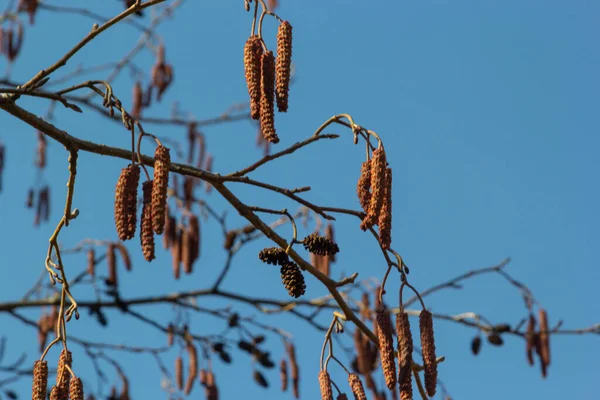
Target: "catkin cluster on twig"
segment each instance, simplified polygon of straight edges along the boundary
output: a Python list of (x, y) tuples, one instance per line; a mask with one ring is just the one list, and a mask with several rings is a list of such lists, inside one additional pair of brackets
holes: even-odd
[(287, 112), (288, 108), (289, 87), (291, 71), (292, 43), (292, 27), (288, 21), (283, 21), (279, 26), (277, 36), (277, 52), (276, 75), (276, 97), (278, 109), (281, 112)]
[(128, 240), (134, 237), (136, 229), (137, 215), (137, 188), (139, 183), (140, 171), (138, 164), (131, 164), (122, 170), (118, 180), (115, 193), (114, 216), (117, 231), (120, 241)]
[(426, 391), (429, 396), (434, 396), (436, 391), (437, 381), (437, 366), (435, 350), (435, 345), (432, 314), (426, 310), (422, 310), (419, 317), (419, 321), (424, 371), (425, 383)]

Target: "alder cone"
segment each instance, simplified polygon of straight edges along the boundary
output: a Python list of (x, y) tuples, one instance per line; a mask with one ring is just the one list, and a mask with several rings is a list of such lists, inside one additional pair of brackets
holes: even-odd
[(321, 395), (322, 400), (333, 400), (333, 394), (331, 384), (331, 380), (329, 375), (327, 371), (323, 370), (322, 369), (319, 373), (319, 380)]
[(422, 310), (420, 314), (419, 320), (424, 371), (425, 383), (427, 394), (432, 397), (435, 395), (437, 382), (437, 366), (435, 350), (435, 345), (432, 314), (426, 310)]
[(69, 370), (64, 365), (71, 367), (72, 363), (72, 353), (66, 349), (62, 349), (60, 354), (57, 368), (56, 381), (56, 385), (60, 390), (66, 394), (68, 391), (68, 387), (70, 378), (71, 378)]
[(71, 379), (69, 391), (69, 399), (72, 400), (82, 400), (84, 399), (84, 395), (83, 386), (81, 379), (79, 378), (72, 377)]
[(380, 306), (377, 310), (376, 322), (377, 330), (376, 334), (378, 338), (383, 374), (388, 389), (393, 390), (395, 387), (397, 382), (396, 377), (396, 369), (393, 345), (392, 330), (388, 311), (381, 307)]
[(244, 61), (246, 82), (250, 99), (250, 108), (251, 118), (257, 120), (260, 118), (260, 103), (261, 91), (260, 87), (261, 73), (261, 56), (262, 50), (261, 39), (256, 35), (251, 35), (246, 42), (244, 50)]
[(295, 298), (301, 297), (305, 293), (306, 285), (303, 276), (298, 266), (293, 262), (287, 262), (280, 268), (282, 282), (287, 290), (289, 295)]
[(389, 249), (391, 245), (392, 212), (392, 171), (390, 168), (386, 168), (384, 181), (385, 181), (383, 193), (383, 198), (381, 210), (378, 218), (379, 232), (379, 237), (380, 243), (383, 249)]
[(336, 400), (348, 400), (348, 398), (346, 394), (344, 393), (340, 393), (336, 398)]
[(160, 144), (155, 150), (154, 175), (154, 182), (152, 188), (152, 219), (154, 232), (159, 235), (163, 233), (166, 216), (167, 192), (169, 181), (169, 171), (171, 163), (170, 156), (170, 150)]
[(153, 212), (152, 202), (153, 180), (144, 182), (143, 187), (143, 202), (140, 233), (140, 240), (144, 259), (149, 262), (155, 259), (155, 246), (153, 226), (152, 210)]
[(349, 375), (349, 379), (348, 377), (350, 387), (353, 394), (355, 398), (355, 400), (367, 400), (366, 394), (364, 388), (360, 379), (358, 375), (353, 373)]
[(277, 36), (277, 51), (276, 74), (276, 99), (279, 112), (287, 112), (288, 108), (289, 88), (291, 69), (292, 45), (292, 27), (288, 21), (283, 21), (279, 26)]
[(117, 232), (120, 240), (124, 241), (130, 239), (135, 235), (137, 214), (137, 187), (139, 183), (140, 171), (138, 164), (131, 164), (122, 170), (118, 180), (115, 192), (114, 215)]
[(45, 400), (46, 396), (48, 376), (48, 371), (47, 362), (38, 360), (34, 364), (33, 374), (32, 395), (32, 400)]
[(260, 87), (261, 91), (260, 96), (260, 127), (264, 138), (269, 142), (275, 144), (279, 142), (279, 139), (276, 133), (274, 118), (274, 106), (275, 72), (275, 62), (273, 53), (270, 51), (261, 55), (261, 83)]
[(402, 400), (407, 400), (412, 399), (412, 372), (411, 368), (412, 362), (413, 342), (408, 315), (406, 312), (396, 313), (396, 328), (398, 340), (399, 373), (398, 381), (400, 388), (400, 396)]

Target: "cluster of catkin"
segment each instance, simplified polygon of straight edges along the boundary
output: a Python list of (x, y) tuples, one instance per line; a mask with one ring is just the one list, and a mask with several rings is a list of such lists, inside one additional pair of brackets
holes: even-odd
[(260, 130), (265, 140), (271, 143), (279, 143), (279, 138), (276, 132), (274, 118), (274, 106), (276, 101), (279, 112), (287, 112), (288, 108), (289, 87), (291, 72), (292, 42), (292, 27), (288, 21), (283, 21), (279, 26), (277, 36), (277, 60), (274, 56), (273, 52), (268, 50), (261, 35), (251, 35), (246, 42), (244, 50), (244, 61), (246, 82), (250, 99), (250, 112), (252, 119), (260, 120)]
[[(534, 315), (530, 314), (525, 336), (526, 338), (526, 351), (528, 363), (534, 366), (534, 356), (536, 353), (539, 358), (540, 366), (542, 375), (545, 379), (547, 375), (547, 369), (550, 364), (549, 328), (547, 314), (545, 310), (540, 308), (538, 315), (538, 321), (536, 320)], [(539, 330), (536, 331), (537, 322), (539, 323)]]
[[(72, 355), (70, 351), (63, 349), (60, 354), (56, 374), (56, 384), (50, 389), (50, 400), (83, 400), (84, 396), (82, 380), (71, 373), (72, 363)], [(48, 381), (48, 370), (47, 361), (43, 360), (37, 360), (34, 364), (33, 372), (32, 395), (32, 400), (46, 400)]]
[[(140, 228), (140, 240), (144, 258), (148, 261), (152, 261), (155, 257), (154, 234), (162, 234), (165, 226), (167, 207), (167, 192), (169, 180), (170, 158), (169, 149), (160, 144), (156, 149), (154, 157), (154, 173), (153, 180), (146, 181), (142, 186), (143, 198)], [(137, 197), (140, 175), (140, 165), (133, 163), (122, 170), (116, 186), (114, 209), (114, 215), (117, 232), (120, 240), (124, 241), (135, 237), (137, 222)]]
[(11, 25), (6, 29), (4, 27), (0, 27), (0, 53), (6, 56), (9, 62), (13, 62), (19, 54), (22, 47), (24, 30), (20, 20), (16, 19), (11, 21)]
[[(321, 395), (321, 400), (333, 400), (332, 382), (330, 376), (326, 370), (321, 370), (318, 377)], [(364, 388), (360, 379), (358, 375), (350, 372), (348, 379), (349, 385), (352, 392), (356, 400), (367, 400), (366, 394)], [(341, 392), (336, 398), (338, 400), (347, 400), (347, 396)]]
[[(336, 254), (326, 255), (319, 255), (314, 253), (310, 253), (310, 259), (311, 263), (315, 268), (328, 277), (330, 277), (330, 272), (331, 264), (336, 261)], [(329, 223), (325, 228), (325, 237), (331, 241), (331, 242), (335, 242), (334, 238), (334, 234), (333, 225)], [(318, 234), (318, 230), (316, 233)]]
[(372, 157), (363, 163), (361, 169), (361, 173), (357, 185), (357, 192), (360, 204), (366, 214), (361, 224), (361, 229), (366, 230), (375, 225), (379, 226), (379, 237), (380, 243), (383, 249), (389, 249), (391, 242), (392, 202), (392, 172), (387, 163), (385, 151), (381, 143), (378, 148), (373, 151)]
[(166, 63), (165, 58), (165, 48), (163, 44), (158, 46), (156, 61), (154, 65), (151, 70), (151, 82), (152, 86), (156, 87), (157, 91), (157, 101), (160, 101), (164, 93), (173, 81), (173, 68), (171, 64)]

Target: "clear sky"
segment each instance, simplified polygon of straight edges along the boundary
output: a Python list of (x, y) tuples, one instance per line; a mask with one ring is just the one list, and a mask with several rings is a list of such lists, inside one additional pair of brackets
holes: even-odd
[[(411, 268), (411, 283), (422, 290), (470, 269), (493, 265), (510, 256), (509, 273), (529, 285), (539, 302), (548, 310), (552, 327), (561, 319), (565, 328), (581, 328), (600, 321), (594, 300), (600, 276), (597, 259), (600, 193), (597, 186), (599, 131), (600, 56), (598, 50), (600, 3), (593, 1), (385, 1), (374, 2), (331, 0), (326, 2), (281, 0), (277, 12), (294, 27), (293, 60), (296, 72), (288, 113), (276, 115), (281, 149), (307, 137), (325, 120), (336, 113), (352, 113), (356, 122), (382, 135), (394, 174), (393, 244)], [(439, 375), (454, 399), (592, 398), (596, 391), (598, 336), (552, 336), (552, 361), (547, 380), (526, 364), (523, 340), (508, 336), (500, 349), (486, 344), (477, 358), (468, 349), (475, 330), (439, 320), (436, 324), (438, 354), (447, 356)], [(247, 101), (241, 53), (252, 22), (241, 1), (188, 1), (158, 29), (167, 44), (167, 58), (175, 67), (175, 80), (160, 105), (154, 105), (145, 115), (169, 117), (173, 101), (199, 119), (218, 116), (232, 104)], [(0, 244), (4, 274), (0, 302), (18, 300), (42, 272), (47, 242), (63, 208), (68, 158), (61, 144), (49, 143), (49, 165), (41, 178), (33, 168), (36, 130), (0, 112), (0, 139), (7, 147), (7, 164), (0, 201)], [(353, 146), (348, 131), (333, 126), (327, 133), (343, 133), (338, 141), (324, 141), (257, 171), (253, 177), (288, 187), (312, 186), (305, 198), (323, 205), (358, 208), (354, 190), (365, 148)], [(85, 238), (117, 239), (112, 217), (114, 184), (125, 161), (81, 153), (74, 203), (81, 215), (61, 235), (61, 245), (69, 248)], [(202, 257), (193, 275), (173, 281), (170, 257), (162, 251), (150, 266), (142, 259), (136, 238), (128, 246), (134, 259), (134, 271), (121, 274), (123, 297), (150, 295), (209, 286), (223, 263), (222, 239), (214, 220), (203, 225)], [(55, 61), (91, 29), (92, 19), (40, 10), (34, 26), (26, 24), (24, 47), (11, 72), (10, 79), (22, 82)], [(517, 291), (500, 278), (488, 276), (467, 281), (462, 290), (447, 290), (425, 299), (430, 310), (449, 314), (478, 312), (495, 323), (516, 323), (527, 315)], [(254, 146), (256, 127), (246, 121), (204, 128), (216, 172), (229, 173), (252, 163), (262, 155)], [(382, 276), (386, 266), (374, 242), (359, 230), (357, 218), (339, 217), (336, 226), (341, 252), (333, 274), (359, 272), (361, 278)], [(108, 329), (103, 329), (84, 311), (80, 321), (69, 324), (69, 333), (86, 339), (133, 345), (163, 345), (165, 335), (111, 312)], [(268, 241), (251, 244), (239, 256), (223, 287), (258, 296), (268, 293), (285, 300), (277, 272), (261, 264), (255, 255)], [(253, 384), (248, 357), (233, 350), (234, 366), (215, 365), (222, 398), (280, 399), (292, 396), (280, 394), (277, 369), (267, 372), (273, 388), (266, 391)], [(302, 399), (318, 398), (317, 365), (323, 334), (292, 317), (258, 317), (262, 322), (283, 324), (296, 338), (302, 370)], [(87, 110), (80, 116), (57, 105), (53, 123), (75, 136), (120, 147), (129, 146), (125, 128)], [(127, 25), (107, 32), (77, 55), (56, 78), (81, 66), (118, 61), (135, 45), (140, 33)], [(130, 381), (132, 398), (164, 398), (158, 369), (150, 356), (119, 355)], [(25, 352), (29, 361), (38, 355), (35, 331), (0, 313), (0, 333), (9, 340), (3, 367)], [(52, 222), (33, 230), (33, 213), (23, 207), (27, 189), (39, 180), (51, 183)], [(240, 185), (228, 185), (241, 199), (255, 205), (296, 208), (289, 200)], [(91, 366), (80, 347), (74, 347), (75, 364), (87, 385), (98, 388)], [(198, 333), (221, 332), (224, 322), (195, 314), (190, 327)], [(229, 210), (227, 227), (238, 227), (244, 223), (214, 191), (206, 200), (218, 210)], [(144, 125), (152, 133), (177, 140), (186, 138), (184, 127)], [(114, 83), (115, 93), (129, 103), (132, 85), (128, 72)], [(174, 313), (170, 307), (137, 308), (166, 325)], [(123, 9), (120, 0), (94, 3), (94, 11), (107, 17)], [(44, 115), (48, 102), (23, 98), (19, 104)], [(85, 268), (85, 254), (67, 257), (68, 269), (75, 273)], [(326, 294), (314, 278), (307, 278), (307, 297)], [(264, 21), (268, 45), (274, 48), (276, 27), (272, 19)], [(136, 64), (149, 71), (154, 58), (147, 49), (136, 60)], [(26, 379), (10, 386), (26, 398), (32, 384)], [(74, 294), (81, 299), (94, 298), (91, 286), (79, 287)], [(283, 354), (278, 338), (269, 337), (275, 361)], [(201, 305), (216, 308), (231, 303), (202, 297)], [(333, 369), (331, 376), (346, 388), (343, 372)], [(81, 2), (48, 0), (48, 4), (82, 6)], [(85, 79), (104, 79), (107, 71), (87, 75)], [(164, 356), (171, 367), (177, 349)], [(395, 306), (394, 289), (385, 300)], [(244, 315), (256, 314), (255, 310), (242, 307)], [(149, 23), (149, 12), (140, 22)], [(34, 320), (38, 312), (26, 312)]]

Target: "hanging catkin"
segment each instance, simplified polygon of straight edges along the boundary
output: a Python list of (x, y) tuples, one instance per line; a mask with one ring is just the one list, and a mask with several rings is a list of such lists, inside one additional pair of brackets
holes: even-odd
[(177, 386), (179, 390), (183, 390), (184, 379), (183, 374), (183, 360), (181, 356), (177, 356), (176, 360), (175, 361), (175, 375)]
[(360, 379), (358, 375), (353, 373), (349, 375), (349, 385), (353, 394), (355, 398), (355, 400), (367, 400), (366, 394), (364, 388)]
[(276, 99), (279, 112), (287, 112), (288, 108), (289, 88), (291, 69), (292, 45), (292, 27), (288, 21), (283, 21), (279, 26), (277, 36), (276, 84)]
[(362, 163), (360, 176), (357, 183), (357, 193), (360, 204), (364, 212), (368, 215), (369, 205), (371, 201), (371, 194), (370, 190), (371, 186), (371, 165), (372, 161), (370, 159)]
[(383, 199), (380, 213), (378, 218), (379, 236), (380, 243), (383, 249), (389, 249), (391, 244), (392, 213), (392, 171), (390, 168), (386, 168), (385, 173), (385, 181), (383, 193)]
[(262, 51), (261, 40), (257, 35), (251, 35), (246, 42), (244, 50), (244, 58), (245, 74), (250, 100), (250, 111), (252, 119), (258, 120), (260, 116), (260, 102), (261, 92), (260, 88), (261, 72), (261, 55)]
[(367, 215), (361, 226), (364, 230), (377, 223), (384, 197), (386, 162), (385, 150), (380, 145), (373, 153), (370, 165), (370, 187), (372, 191), (368, 208)]
[(46, 396), (47, 385), (48, 377), (48, 371), (47, 362), (38, 360), (34, 364), (33, 374), (32, 395), (32, 400), (45, 400)]
[(288, 371), (287, 362), (285, 358), (283, 358), (280, 362), (280, 370), (281, 388), (282, 392), (283, 392), (287, 391), (288, 385)]
[(70, 377), (70, 372), (65, 366), (71, 367), (72, 363), (72, 356), (71, 352), (65, 349), (62, 349), (60, 354), (57, 368), (56, 381), (56, 385), (61, 392), (67, 393)]
[(115, 192), (114, 212), (114, 216), (117, 232), (120, 240), (128, 240), (135, 236), (137, 212), (137, 188), (139, 181), (140, 173), (139, 164), (131, 164), (122, 170), (118, 180)]
[(166, 215), (167, 193), (169, 178), (169, 171), (171, 162), (170, 157), (170, 150), (160, 144), (155, 150), (154, 175), (154, 182), (152, 188), (152, 219), (154, 232), (159, 235), (163, 233)]
[(421, 342), (423, 360), (425, 383), (427, 394), (432, 397), (435, 395), (437, 382), (437, 366), (435, 350), (435, 345), (432, 314), (426, 310), (422, 310), (419, 319)]
[(392, 329), (389, 313), (383, 306), (377, 308), (376, 322), (377, 330), (376, 334), (378, 338), (383, 374), (387, 386), (389, 390), (393, 390), (397, 383), (395, 359), (393, 346)]
[(525, 336), (526, 338), (526, 353), (528, 362), (530, 365), (534, 365), (534, 351), (536, 347), (536, 341), (539, 340), (535, 332), (536, 322), (535, 318), (532, 313), (530, 314), (527, 327)]
[(400, 395), (402, 400), (407, 400), (412, 399), (412, 361), (413, 343), (408, 314), (403, 312), (396, 314), (396, 328), (398, 344), (399, 372), (398, 380), (400, 388)]
[(274, 118), (274, 100), (275, 78), (275, 62), (273, 53), (270, 51), (261, 55), (261, 83), (260, 87), (261, 91), (260, 96), (260, 125), (263, 136), (269, 142), (274, 143), (278, 143), (279, 139), (276, 133)]
[(71, 379), (69, 391), (69, 399), (72, 400), (83, 400), (84, 398), (83, 384), (80, 378), (72, 377)]
[(323, 370), (322, 369), (319, 373), (319, 380), (321, 395), (321, 399), (324, 400), (333, 400), (333, 394), (331, 384), (331, 380), (329, 375), (327, 371)]
[(151, 180), (143, 183), (143, 201), (140, 234), (140, 240), (144, 259), (149, 262), (155, 259), (155, 244), (154, 239), (152, 211), (153, 211), (152, 202), (153, 181)]
[(189, 395), (193, 387), (193, 384), (196, 378), (198, 371), (198, 362), (197, 353), (196, 349), (191, 340), (188, 340), (186, 347), (188, 354), (189, 360), (188, 375), (185, 387), (184, 394)]

